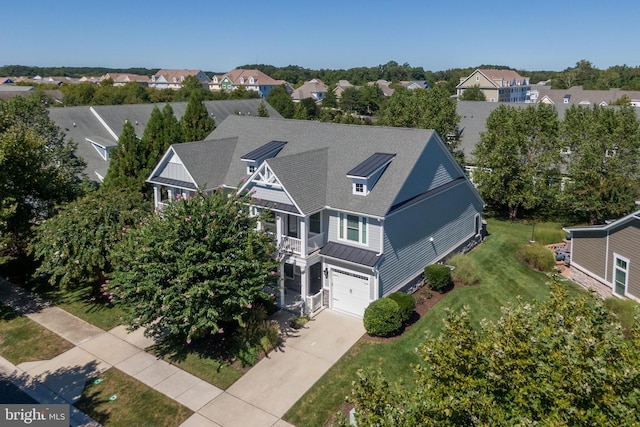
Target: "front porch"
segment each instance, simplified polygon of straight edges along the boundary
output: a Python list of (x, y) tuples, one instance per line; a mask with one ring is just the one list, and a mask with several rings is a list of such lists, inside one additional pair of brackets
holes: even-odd
[(322, 263), (318, 262), (310, 266), (303, 267), (290, 263), (284, 263), (282, 264), (280, 306), (285, 310), (301, 314), (313, 314), (323, 307), (322, 272)]

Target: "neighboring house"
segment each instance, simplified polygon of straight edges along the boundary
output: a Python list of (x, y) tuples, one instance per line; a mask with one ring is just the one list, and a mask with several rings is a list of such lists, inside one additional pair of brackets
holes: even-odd
[(513, 70), (477, 69), (470, 76), (460, 79), (460, 83), (456, 86), (457, 92), (457, 96), (460, 97), (465, 89), (478, 86), (480, 90), (486, 97), (486, 101), (493, 102), (526, 102), (527, 96), (531, 89), (528, 77), (523, 77)]
[(592, 289), (604, 298), (613, 296), (626, 297), (640, 302), (640, 210), (622, 218), (604, 225), (581, 227), (566, 227), (566, 231), (571, 233), (571, 254), (570, 279), (588, 289)]
[(136, 74), (124, 73), (106, 73), (100, 80), (113, 79), (113, 86), (123, 86), (128, 83), (133, 82), (137, 83), (144, 86), (148, 85), (151, 77)]
[[(133, 124), (138, 137), (142, 136), (155, 104), (131, 104), (129, 105), (97, 106), (86, 106), (55, 108), (49, 109), (49, 116), (65, 133), (66, 139), (73, 139), (78, 145), (75, 154), (87, 161), (86, 173), (91, 180), (101, 183), (106, 174), (109, 164), (109, 152), (116, 147), (118, 138), (127, 119)], [(227, 117), (231, 115), (258, 115), (259, 106), (263, 101), (270, 117), (282, 117), (279, 113), (263, 100), (257, 99), (245, 100), (204, 101), (204, 103), (211, 117), (219, 124)], [(186, 109), (187, 101), (170, 103), (177, 118), (181, 118)], [(158, 108), (162, 109), (166, 104), (157, 104)]]
[(333, 90), (335, 94), (337, 99), (340, 99), (345, 89), (355, 86), (346, 80), (339, 80), (334, 89)]
[(10, 77), (0, 77), (0, 85), (14, 85), (15, 83), (14, 79)]
[(188, 70), (168, 69), (164, 69), (158, 71), (148, 82), (148, 86), (158, 89), (170, 89), (177, 90), (181, 88), (186, 77), (191, 76), (197, 77), (204, 87), (208, 87), (210, 80), (208, 76), (201, 70)]
[(640, 107), (640, 91), (630, 91), (613, 88), (606, 90), (585, 90), (580, 86), (575, 86), (568, 89), (552, 89), (548, 87), (537, 88), (532, 90), (532, 99), (539, 103), (558, 105), (562, 104), (590, 106), (594, 105), (603, 106), (609, 106), (625, 96), (629, 99), (631, 106)]
[(155, 205), (159, 209), (178, 196), (191, 197), (196, 190), (211, 191), (217, 188), (239, 189), (251, 194), (259, 208), (270, 209), (271, 217), (260, 225), (274, 235), (282, 262), (280, 303), (285, 304), (294, 296), (300, 300), (301, 310), (310, 313), (325, 307), (361, 317), (369, 303), (398, 290), (405, 290), (417, 285), (425, 266), (441, 261), (452, 252), (476, 243), (482, 239), (482, 210), (484, 203), (437, 133), (432, 130), (350, 125), (281, 119), (230, 116), (204, 141), (172, 145), (147, 180), (154, 188)]
[(430, 89), (430, 88), (429, 84), (425, 81), (401, 81), (400, 84), (404, 87), (411, 90), (420, 89)]
[(285, 82), (273, 79), (261, 71), (254, 69), (235, 69), (225, 74), (213, 76), (208, 86), (211, 91), (231, 91), (240, 86), (244, 86), (247, 90), (259, 92), (262, 98), (266, 98), (271, 90), (275, 87), (283, 85)]
[(324, 96), (328, 89), (328, 86), (318, 79), (312, 79), (293, 91), (291, 95), (293, 102), (299, 102), (303, 99), (310, 98), (317, 102), (321, 102)]
[(382, 92), (385, 97), (391, 97), (395, 91), (394, 89), (390, 87), (391, 82), (389, 82), (385, 80), (378, 80), (375, 82), (370, 82), (366, 83), (370, 86), (374, 86), (377, 85)]

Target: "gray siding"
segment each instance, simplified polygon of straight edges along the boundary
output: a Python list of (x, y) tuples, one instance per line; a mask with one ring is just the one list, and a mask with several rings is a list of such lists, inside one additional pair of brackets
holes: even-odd
[(192, 180), (189, 176), (184, 166), (180, 164), (172, 163), (166, 163), (165, 167), (164, 167), (159, 175), (161, 177), (166, 178), (188, 182), (192, 182)]
[(573, 231), (571, 262), (589, 270), (593, 274), (601, 278), (606, 278), (606, 242), (607, 231), (595, 230), (593, 231)]
[(328, 215), (328, 236), (327, 240), (337, 242), (343, 244), (356, 246), (362, 248), (364, 248), (378, 252), (380, 248), (381, 231), (380, 222), (376, 219), (367, 217), (367, 241), (366, 245), (350, 241), (345, 239), (343, 240), (339, 239), (339, 212), (335, 211), (330, 211)]
[(609, 237), (608, 268), (606, 280), (613, 284), (614, 258), (614, 253), (629, 259), (629, 270), (627, 292), (636, 298), (640, 298), (640, 221), (635, 220), (631, 223), (624, 224), (620, 228), (610, 231)]
[(252, 196), (258, 199), (291, 205), (293, 205), (293, 203), (284, 191), (280, 189), (277, 189), (262, 187), (258, 185), (254, 185), (251, 190), (256, 192)]
[(390, 216), (386, 219), (384, 227), (384, 256), (379, 268), (380, 274), (380, 296), (384, 296), (400, 287), (420, 273), (424, 267), (440, 260), (475, 234), (476, 215), (481, 213), (482, 205), (472, 192), (468, 185), (463, 183), (446, 191)]

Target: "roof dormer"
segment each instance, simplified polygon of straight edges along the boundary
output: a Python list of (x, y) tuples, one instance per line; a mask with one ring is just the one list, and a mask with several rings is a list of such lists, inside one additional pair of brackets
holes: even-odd
[(352, 182), (352, 193), (355, 195), (367, 196), (370, 192), (376, 184), (388, 165), (391, 163), (396, 154), (382, 153), (375, 153), (358, 165), (347, 172), (347, 178), (351, 178)]
[(264, 160), (275, 157), (288, 142), (273, 140), (242, 156), (241, 160), (247, 163), (247, 174), (251, 175)]

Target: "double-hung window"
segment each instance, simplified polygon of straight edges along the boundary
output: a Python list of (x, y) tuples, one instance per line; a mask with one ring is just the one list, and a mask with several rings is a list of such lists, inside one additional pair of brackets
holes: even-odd
[(347, 240), (363, 244), (367, 244), (367, 218), (349, 214), (340, 213), (339, 222), (339, 238), (343, 240)]
[(616, 254), (614, 256), (615, 261), (614, 270), (614, 293), (620, 296), (624, 296), (626, 292), (628, 275), (629, 267), (629, 260)]

